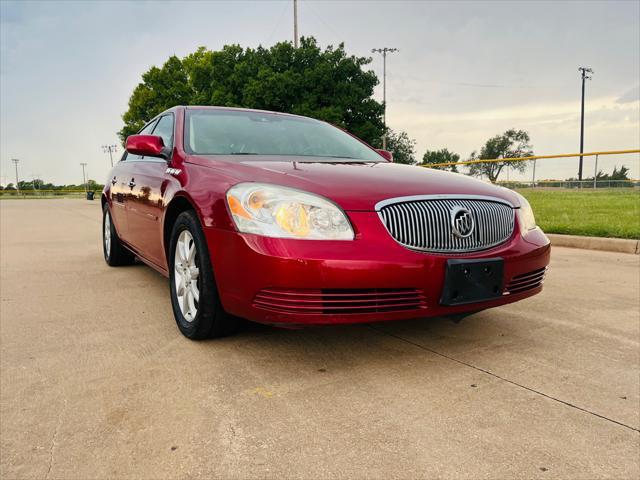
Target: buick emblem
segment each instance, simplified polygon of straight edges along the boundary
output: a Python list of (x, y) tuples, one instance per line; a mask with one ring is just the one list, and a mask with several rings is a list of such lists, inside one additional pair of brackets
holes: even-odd
[(475, 226), (475, 221), (470, 211), (464, 207), (456, 206), (451, 211), (451, 226), (453, 235), (461, 239), (469, 237), (473, 233)]

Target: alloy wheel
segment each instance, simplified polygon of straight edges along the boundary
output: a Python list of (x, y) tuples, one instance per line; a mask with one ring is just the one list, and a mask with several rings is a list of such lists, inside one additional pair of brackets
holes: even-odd
[(105, 251), (107, 256), (110, 256), (111, 240), (111, 228), (110, 215), (108, 210), (105, 215), (104, 224), (104, 230), (103, 234)]
[(193, 236), (188, 230), (183, 230), (180, 234), (177, 241), (174, 256), (174, 278), (176, 295), (181, 313), (188, 322), (192, 322), (194, 320), (198, 310), (199, 294), (199, 270), (197, 266), (197, 251)]

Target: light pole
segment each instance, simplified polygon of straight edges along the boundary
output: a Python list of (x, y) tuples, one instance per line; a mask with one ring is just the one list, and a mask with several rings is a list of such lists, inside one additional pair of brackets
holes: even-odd
[(85, 168), (87, 165), (87, 163), (80, 163), (81, 167), (82, 165), (83, 175), (83, 180), (85, 192), (85, 195), (87, 192), (87, 186), (85, 172)]
[(388, 53), (393, 53), (399, 51), (397, 48), (393, 48), (383, 47), (385, 48), (372, 49), (372, 53), (378, 53), (382, 54), (383, 60), (383, 122), (384, 130), (382, 139), (383, 141), (383, 149), (387, 150), (386, 149), (386, 57)]
[(114, 143), (113, 145), (103, 145), (102, 148), (103, 149), (103, 153), (107, 153), (108, 152), (110, 157), (111, 167), (113, 167), (113, 161), (112, 154), (117, 151), (117, 147)]
[[(584, 113), (585, 91), (585, 80), (592, 78), (593, 70), (587, 67), (579, 67), (579, 71), (581, 72), (582, 85), (581, 104), (581, 117), (580, 140), (580, 153), (583, 154), (584, 140)], [(582, 181), (583, 163), (583, 157), (581, 154), (579, 162), (579, 168), (578, 177), (579, 181)]]
[(16, 180), (16, 189), (17, 193), (19, 193), (19, 189), (18, 170), (18, 164), (20, 160), (18, 159), (12, 159), (11, 161), (13, 162), (15, 166)]
[(536, 165), (536, 160), (533, 160), (533, 169), (532, 184), (532, 188), (535, 188), (535, 183)]
[(293, 0), (294, 25), (294, 48), (298, 48), (299, 44), (298, 35), (298, 29), (297, 8), (297, 0)]

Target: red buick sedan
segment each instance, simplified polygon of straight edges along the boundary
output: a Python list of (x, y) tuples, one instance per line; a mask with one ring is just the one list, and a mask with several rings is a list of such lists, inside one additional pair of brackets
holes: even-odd
[(211, 107), (174, 107), (151, 120), (138, 134), (128, 137), (124, 156), (112, 170), (102, 196), (104, 258), (111, 266), (131, 264), (136, 257), (169, 278), (172, 308), (179, 329), (185, 336), (195, 339), (222, 335), (231, 331), (237, 317), (283, 326), (367, 322), (447, 315), (459, 316), (521, 300), (541, 292), (550, 253), (549, 240), (537, 226), (529, 203), (517, 193), (458, 174), (392, 163), (391, 153), (375, 149), (351, 135), (327, 123), (299, 116), (264, 111)]

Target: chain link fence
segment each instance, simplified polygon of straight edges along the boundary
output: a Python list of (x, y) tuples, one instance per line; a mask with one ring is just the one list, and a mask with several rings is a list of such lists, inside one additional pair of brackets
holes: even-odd
[(595, 179), (581, 181), (575, 180), (553, 180), (529, 181), (500, 181), (496, 183), (509, 189), (538, 188), (542, 189), (546, 188), (571, 189), (602, 189), (625, 188), (640, 188), (640, 180), (610, 180), (606, 179), (602, 180)]

